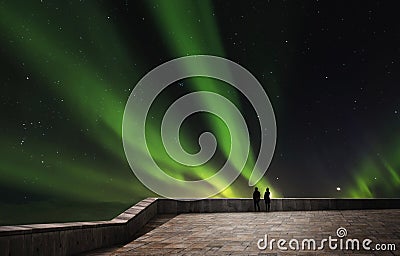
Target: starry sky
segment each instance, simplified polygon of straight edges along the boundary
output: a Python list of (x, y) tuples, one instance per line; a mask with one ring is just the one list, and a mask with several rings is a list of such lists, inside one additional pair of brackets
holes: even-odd
[[(145, 197), (156, 196), (138, 181), (130, 169), (123, 150), (121, 128), (125, 104), (136, 83), (150, 70), (171, 59), (194, 54), (206, 54), (224, 57), (242, 65), (256, 77), (267, 92), (275, 112), (278, 134), (275, 154), (265, 177), (257, 184), (262, 190), (269, 185), (273, 197), (400, 197), (400, 54), (400, 20), (397, 1), (175, 1), (84, 1), (8, 0), (0, 2), (0, 60), (1, 108), (0, 203), (5, 210), (0, 215), (0, 223), (7, 223), (19, 208), (36, 212), (38, 217), (30, 221), (55, 220), (43, 215), (44, 208), (58, 220), (109, 217)], [(200, 113), (184, 122), (181, 133), (183, 147), (189, 152), (196, 153), (199, 134), (220, 127), (216, 133), (220, 148), (209, 164), (196, 169), (185, 170), (169, 159), (163, 159), (164, 150), (159, 139), (160, 121), (168, 105), (189, 92), (204, 90), (216, 92), (231, 100), (243, 112), (250, 131), (251, 151), (243, 174), (228, 188), (217, 197), (250, 197), (252, 189), (247, 183), (254, 161), (258, 156), (260, 134), (257, 116), (245, 97), (226, 84), (201, 78), (188, 78), (172, 84), (153, 105), (148, 118), (148, 134), (153, 155), (161, 155), (158, 163), (171, 176), (187, 179), (209, 176), (225, 161), (226, 129), (215, 116)], [(96, 216), (89, 210), (83, 214), (82, 204), (97, 204)], [(11, 221), (23, 223), (24, 215)]]

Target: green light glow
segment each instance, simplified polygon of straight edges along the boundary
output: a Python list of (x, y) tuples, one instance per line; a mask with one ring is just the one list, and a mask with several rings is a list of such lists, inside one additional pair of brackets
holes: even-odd
[(398, 158), (400, 151), (399, 143), (394, 143), (390, 146), (386, 145), (385, 148), (392, 149), (379, 155), (366, 159), (354, 174), (355, 185), (352, 185), (347, 196), (355, 198), (369, 198), (380, 197), (381, 194), (389, 194), (399, 190), (400, 186), (400, 159)]
[[(9, 158), (0, 162), (0, 168), (3, 174), (2, 180), (5, 184), (19, 186), (22, 182), (24, 187), (46, 194), (56, 195), (68, 198), (77, 198), (85, 200), (98, 201), (114, 201), (118, 197), (122, 203), (130, 200), (130, 196), (134, 192), (145, 193), (144, 186), (137, 187), (133, 187), (130, 181), (120, 174), (108, 171), (112, 167), (101, 161), (94, 163), (90, 161), (81, 159), (79, 162), (69, 160), (74, 154), (64, 150), (62, 158), (55, 153), (50, 151), (46, 152), (46, 160), (41, 160), (40, 156), (34, 153), (36, 148), (50, 149), (53, 147), (40, 141), (33, 141), (25, 147), (25, 149), (21, 156), (16, 159)], [(2, 138), (2, 142), (6, 144), (7, 138)], [(2, 149), (2, 154), (8, 153)], [(19, 170), (12, 172), (7, 170)], [(35, 159), (32, 162), (30, 158)], [(12, 145), (12, 141), (8, 143)]]
[[(122, 88), (128, 88), (132, 78), (120, 77), (121, 73), (131, 74), (133, 70), (126, 70), (133, 65), (122, 50), (121, 44), (114, 43), (118, 35), (113, 31), (112, 26), (99, 18), (93, 21), (103, 30), (90, 33), (91, 39), (86, 40), (100, 40), (109, 51), (98, 49), (93, 53), (96, 57), (103, 58), (103, 62), (112, 57), (118, 59), (121, 64), (116, 66), (120, 69), (120, 73), (112, 72), (105, 73), (96, 66), (96, 59), (80, 53), (79, 35), (74, 35), (75, 39), (71, 38), (72, 31), (67, 34), (52, 30), (43, 25), (46, 17), (38, 17), (32, 18), (22, 12), (28, 8), (21, 10), (17, 4), (6, 9), (1, 5), (0, 12), (0, 24), (2, 31), (7, 32), (7, 37), (20, 39), (21, 34), (26, 35), (22, 40), (16, 40), (12, 50), (23, 56), (25, 62), (33, 74), (37, 74), (36, 79), (42, 80), (43, 90), (49, 90), (59, 97), (64, 107), (72, 115), (76, 129), (83, 127), (93, 143), (110, 152), (115, 160), (121, 163), (115, 166), (107, 166), (106, 162), (77, 160), (71, 161), (75, 154), (66, 152), (73, 149), (62, 147), (62, 156), (50, 156), (55, 150), (49, 150), (59, 146), (36, 141), (24, 146), (25, 156), (16, 150), (15, 157), (1, 163), (2, 183), (45, 194), (54, 195), (81, 200), (130, 202), (152, 194), (136, 181), (126, 166), (121, 140), (121, 124), (126, 95)], [(34, 162), (29, 159), (29, 155), (34, 155), (38, 151), (47, 151), (44, 165), (38, 161)], [(103, 16), (95, 7), (91, 6), (92, 15)], [(28, 7), (35, 8), (35, 3), (25, 3)], [(104, 36), (105, 29), (112, 36)], [(115, 168), (120, 169), (110, 173)], [(27, 19), (34, 19), (29, 21), (29, 26)]]
[[(0, 182), (23, 190), (81, 200), (131, 202), (147, 196), (153, 196), (132, 174), (127, 165), (121, 142), (121, 126), (124, 107), (132, 85), (148, 70), (144, 55), (134, 46), (126, 46), (113, 24), (106, 18), (107, 14), (98, 8), (95, 3), (85, 3), (87, 8), (79, 8), (72, 4), (68, 7), (71, 12), (54, 13), (53, 11), (43, 11), (47, 15), (31, 16), (29, 10), (41, 8), (40, 3), (24, 2), (24, 8), (17, 2), (0, 5), (0, 29), (5, 36), (0, 39), (8, 43), (10, 55), (16, 55), (22, 59), (33, 80), (39, 81), (40, 90), (54, 96), (63, 110), (71, 116), (71, 122), (64, 128), (76, 132), (82, 130), (87, 143), (108, 152), (104, 159), (93, 160), (75, 157), (82, 152), (80, 148), (75, 148), (69, 144), (59, 145), (49, 139), (41, 141), (32, 139), (24, 144), (23, 149), (16, 147), (20, 142), (2, 137), (2, 143), (15, 151), (1, 153), (12, 156), (0, 163), (2, 178)], [(187, 14), (183, 9), (194, 3), (184, 2), (173, 4), (159, 1), (159, 7), (154, 9), (154, 14), (170, 50), (175, 57), (191, 54), (210, 54), (225, 56), (219, 35), (218, 27), (212, 13), (212, 6), (210, 1), (197, 2), (192, 14)], [(156, 161), (172, 176), (182, 179), (190, 178), (202, 179), (212, 176), (215, 172), (215, 168), (212, 164), (190, 168), (178, 164), (166, 155), (160, 143), (159, 127), (151, 123), (146, 128), (146, 133), (153, 135), (147, 138)], [(227, 157), (231, 143), (226, 138), (242, 139), (236, 134), (230, 134), (223, 123), (214, 118), (207, 118), (219, 142), (218, 145)], [(239, 180), (215, 197), (249, 197), (247, 183)], [(205, 90), (223, 94), (216, 80), (195, 78), (190, 82), (195, 90)], [(255, 157), (251, 151), (248, 161), (241, 174), (245, 182), (249, 179)], [(223, 117), (234, 123), (230, 114), (223, 106), (215, 105), (204, 97), (203, 103), (211, 109), (221, 109), (227, 114)], [(181, 138), (183, 143), (190, 146), (198, 142), (188, 133), (182, 132)], [(133, 140), (132, 145), (139, 155), (146, 151), (145, 145), (136, 145)], [(240, 108), (239, 96), (233, 92), (229, 98)], [(257, 184), (261, 187), (268, 187), (268, 182), (264, 179)], [(182, 20), (189, 21), (194, 29), (187, 29)], [(61, 148), (62, 155), (55, 154), (56, 148)], [(212, 45), (213, 52), (207, 51), (206, 45)], [(42, 152), (45, 156), (42, 162), (38, 152)], [(234, 159), (230, 164), (235, 168), (237, 164)], [(71, 14), (78, 18), (71, 21)], [(81, 19), (88, 15), (92, 19)], [(189, 18), (194, 15), (200, 20)]]
[[(161, 1), (151, 2), (150, 9), (154, 12), (154, 16), (160, 28), (160, 32), (163, 33), (171, 50), (175, 56), (179, 56), (197, 54), (211, 54), (221, 56), (225, 55), (217, 29), (218, 27), (213, 16), (213, 9), (210, 1), (203, 1), (197, 4), (196, 8), (192, 8), (190, 13), (187, 11), (189, 6), (192, 2), (184, 2), (174, 3)], [(220, 94), (224, 93), (220, 88), (217, 81), (210, 79), (192, 78), (191, 82), (197, 90), (202, 90), (211, 91)], [(225, 130), (221, 129), (219, 123), (211, 121), (211, 125), (216, 136), (222, 138), (229, 138), (229, 136), (238, 140), (243, 138), (238, 134), (229, 134)], [(237, 120), (232, 120), (232, 116), (224, 106), (218, 105), (211, 102), (206, 98), (202, 98), (203, 103), (212, 111), (216, 109), (223, 109), (225, 113), (224, 117), (228, 122), (237, 123)], [(238, 170), (245, 179), (249, 180), (253, 168), (255, 164), (253, 151), (250, 150), (248, 160), (243, 170)], [(227, 157), (230, 152), (230, 143), (221, 143), (219, 145)], [(233, 91), (230, 98), (236, 106), (240, 107), (238, 96)], [(237, 156), (233, 156), (231, 164), (238, 169), (239, 163), (236, 162)], [(208, 45), (213, 45), (211, 52), (207, 46)], [(197, 21), (192, 16), (199, 17)], [(193, 67), (187, 67), (188, 70)], [(247, 153), (242, 151), (241, 154)], [(191, 23), (188, 26), (187, 22)]]
[[(15, 50), (27, 56), (26, 61), (29, 66), (34, 70), (36, 74), (46, 74), (43, 83), (44, 86), (52, 90), (63, 99), (77, 119), (88, 129), (95, 131), (90, 133), (93, 137), (93, 141), (101, 143), (118, 157), (122, 157), (118, 139), (121, 135), (121, 124), (123, 109), (125, 102), (121, 96), (122, 93), (116, 94), (112, 91), (112, 85), (117, 81), (121, 80), (117, 77), (112, 77), (109, 81), (105, 81), (101, 76), (99, 72), (94, 69), (93, 65), (88, 63), (85, 57), (79, 57), (64, 50), (60, 47), (55, 35), (51, 34), (48, 30), (42, 30), (38, 23), (43, 22), (39, 20), (29, 26), (29, 39), (16, 41), (18, 43)], [(12, 38), (20, 36), (26, 29), (24, 18), (22, 15), (16, 15), (17, 11), (5, 10), (1, 7), (0, 12), (1, 19), (0, 20), (4, 30), (8, 32)], [(103, 129), (98, 129), (98, 120), (107, 125), (115, 134), (114, 139), (110, 139), (110, 134)], [(52, 86), (55, 81), (60, 81), (62, 85), (58, 86)], [(9, 28), (8, 24), (15, 24)], [(103, 27), (108, 27), (105, 23)], [(74, 48), (78, 48), (77, 44)], [(125, 80), (125, 84), (129, 83)]]

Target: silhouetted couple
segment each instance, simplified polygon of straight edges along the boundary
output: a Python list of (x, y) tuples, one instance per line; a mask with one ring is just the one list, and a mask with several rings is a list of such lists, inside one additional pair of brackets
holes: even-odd
[[(253, 193), (254, 209), (256, 211), (261, 211), (259, 203), (261, 199), (261, 195), (257, 187), (255, 187), (255, 189)], [(264, 194), (264, 199), (266, 207), (266, 211), (269, 212), (270, 210), (270, 193), (269, 188), (266, 188), (266, 190)]]

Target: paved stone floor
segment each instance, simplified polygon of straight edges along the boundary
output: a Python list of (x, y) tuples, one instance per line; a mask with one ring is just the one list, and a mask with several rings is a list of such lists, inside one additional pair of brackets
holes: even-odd
[[(140, 236), (125, 245), (96, 252), (88, 255), (257, 255), (261, 254), (276, 255), (400, 255), (400, 210), (348, 210), (346, 211), (312, 211), (240, 213), (216, 213), (182, 214), (175, 216), (158, 216), (149, 223)], [(347, 230), (347, 235), (342, 238), (344, 249), (347, 239), (359, 239), (361, 250), (330, 250), (327, 242), (322, 250), (309, 250), (307, 242), (305, 250), (301, 250), (303, 239), (315, 239), (317, 248), (321, 246), (322, 239), (331, 237), (338, 240), (337, 230), (340, 226)], [(264, 238), (267, 233), (269, 239), (285, 239), (288, 250), (279, 250), (276, 241), (273, 245), (273, 249), (260, 250), (257, 245), (258, 240)], [(397, 250), (387, 251), (367, 251), (362, 249), (362, 241), (367, 238), (373, 241), (368, 247), (374, 248), (376, 244), (395, 244)], [(299, 243), (300, 250), (291, 250), (288, 243), (291, 239), (295, 239), (292, 243), (294, 248), (296, 239)], [(335, 244), (340, 247), (339, 240)]]

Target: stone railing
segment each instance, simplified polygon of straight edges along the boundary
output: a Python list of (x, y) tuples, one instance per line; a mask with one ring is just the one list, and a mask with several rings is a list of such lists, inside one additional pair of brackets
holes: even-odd
[[(324, 210), (344, 210), (367, 209), (391, 209), (400, 208), (400, 199), (349, 199), (327, 198), (286, 198), (282, 199), (271, 199), (271, 211), (301, 211)], [(157, 205), (158, 213), (173, 213), (177, 214), (182, 213), (197, 213), (206, 212), (210, 213), (215, 212), (245, 212), (254, 210), (253, 201), (252, 199), (242, 198), (212, 198), (193, 201), (189, 199), (187, 200), (159, 199)], [(265, 210), (264, 200), (261, 200), (260, 207)]]
[(157, 214), (157, 198), (148, 198), (138, 203), (113, 219), (108, 221), (78, 222), (43, 224), (22, 225), (14, 226), (0, 226), (0, 255), (72, 255), (98, 248), (106, 247), (126, 242), (152, 218)]
[[(0, 226), (0, 255), (71, 255), (95, 249), (129, 242), (140, 229), (152, 218), (158, 214), (168, 214), (216, 212), (244, 212), (253, 210), (253, 199), (222, 199), (180, 200), (150, 198), (143, 200), (111, 220), (107, 221), (79, 222), (6, 226)], [(287, 198), (283, 199), (271, 199), (271, 211), (322, 210), (385, 209), (400, 209), (400, 199), (332, 199), (314, 198), (292, 199)], [(265, 208), (263, 200), (260, 208)]]

